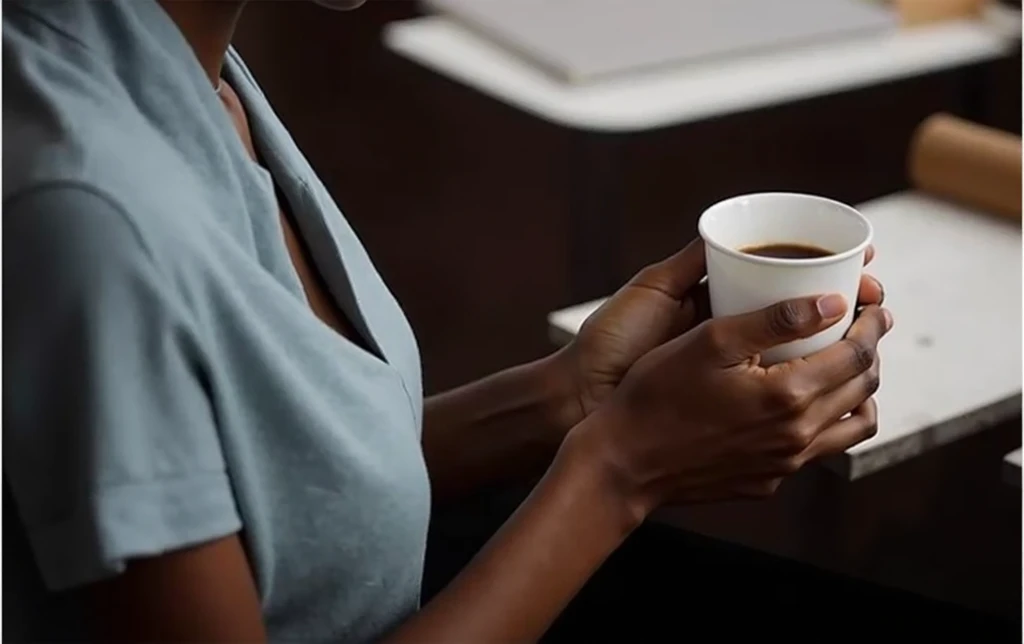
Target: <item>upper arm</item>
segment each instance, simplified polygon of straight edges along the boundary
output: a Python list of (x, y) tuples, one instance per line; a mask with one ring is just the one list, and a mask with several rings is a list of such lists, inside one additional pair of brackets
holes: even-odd
[[(237, 534), (241, 526), (218, 435), (205, 366), (201, 335), (184, 302), (154, 261), (129, 221), (105, 197), (77, 187), (52, 187), (20, 197), (4, 206), (3, 267), (4, 299), (3, 471), (44, 583), (52, 590), (78, 588), (116, 577), (103, 585), (131, 600), (141, 616), (154, 607), (167, 614), (198, 601), (214, 601), (217, 592), (237, 591), (238, 578), (247, 578), (258, 624), (258, 600)], [(182, 596), (171, 605), (159, 606), (180, 591)]]
[(260, 603), (240, 539), (236, 534), (201, 545), (130, 562), (123, 574), (86, 589), (83, 599), (94, 618), (94, 626), (98, 641), (133, 642), (238, 642), (253, 643), (266, 641), (266, 635), (261, 616)]

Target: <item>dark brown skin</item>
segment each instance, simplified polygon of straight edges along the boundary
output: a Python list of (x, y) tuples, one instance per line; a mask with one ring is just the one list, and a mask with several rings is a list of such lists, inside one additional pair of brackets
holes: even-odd
[[(494, 479), (546, 472), (529, 497), (476, 558), (443, 592), (385, 639), (392, 642), (519, 642), (537, 639), (604, 559), (656, 508), (664, 504), (771, 495), (784, 477), (814, 458), (841, 451), (873, 434), (876, 416), (872, 396), (878, 384), (877, 344), (893, 323), (881, 304), (881, 285), (866, 276), (859, 295), (863, 309), (846, 340), (806, 359), (764, 368), (756, 361), (760, 350), (812, 334), (837, 322), (842, 314), (822, 317), (815, 297), (793, 301), (743, 316), (706, 321), (706, 301), (698, 283), (704, 272), (702, 246), (695, 242), (673, 257), (644, 270), (589, 320), (574, 343), (549, 358), (498, 374), (427, 401), (423, 443), (436, 496), (452, 496)], [(258, 642), (266, 639), (257, 589), (239, 535), (196, 547), (129, 563), (125, 574), (84, 591), (95, 608), (97, 636), (114, 641)], [(168, 0), (163, 4), (191, 43), (214, 86), (242, 3)], [(283, 235), (315, 313), (336, 331), (357, 341), (351, 326), (329, 296), (286, 212), (282, 210)], [(230, 88), (221, 95), (244, 143), (256, 159), (244, 112)]]

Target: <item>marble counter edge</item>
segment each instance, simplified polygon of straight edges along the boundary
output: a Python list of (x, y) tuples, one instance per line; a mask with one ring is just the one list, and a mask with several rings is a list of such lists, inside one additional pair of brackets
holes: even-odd
[(1017, 391), (1011, 395), (996, 399), (990, 403), (959, 416), (942, 420), (916, 430), (909, 430), (913, 433), (882, 442), (867, 445), (862, 449), (852, 451), (825, 461), (824, 465), (850, 481), (854, 481), (911, 459), (939, 447), (952, 443), (993, 427), (1021, 413), (1021, 392)]

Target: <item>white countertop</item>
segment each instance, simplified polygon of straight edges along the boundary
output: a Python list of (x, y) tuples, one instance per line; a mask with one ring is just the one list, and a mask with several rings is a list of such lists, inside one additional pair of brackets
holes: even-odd
[(683, 66), (585, 85), (562, 84), (519, 58), (442, 16), (419, 18), (388, 24), (383, 37), (388, 48), (434, 71), (541, 118), (575, 129), (619, 132), (642, 131), (875, 84), (998, 58), (1017, 46), (1021, 28), (1021, 11), (993, 3), (984, 20), (951, 22), (897, 30), (889, 33), (750, 56)]
[(1011, 484), (1021, 487), (1022, 463), (1022, 449), (1018, 449), (1004, 456), (1003, 467), (1004, 480)]
[[(869, 270), (886, 284), (886, 305), (893, 313), (896, 324), (881, 346), (883, 383), (876, 397), (879, 405), (879, 434), (829, 464), (849, 478), (856, 479), (991, 426), (1021, 412), (1021, 226), (911, 191), (869, 202), (859, 208), (874, 224), (877, 255)], [(575, 335), (583, 321), (602, 303), (598, 300), (552, 313), (548, 319), (553, 340), (564, 342)]]

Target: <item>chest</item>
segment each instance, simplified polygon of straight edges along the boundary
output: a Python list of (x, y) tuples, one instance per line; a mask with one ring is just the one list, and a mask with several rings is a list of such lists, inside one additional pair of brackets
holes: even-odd
[(319, 269), (314, 262), (311, 252), (298, 232), (284, 202), (278, 197), (278, 217), (281, 227), (283, 240), (291, 263), (300, 282), (309, 307), (316, 317), (332, 330), (365, 351), (382, 359), (359, 332), (349, 317), (337, 303), (331, 294)]
[[(339, 305), (330, 291), (309, 247), (300, 233), (290, 206), (281, 191), (275, 189), (277, 217), (283, 242), (293, 269), (300, 283), (309, 307), (319, 320), (332, 330), (360, 348), (381, 358), (371, 347), (366, 338), (359, 332), (349, 315)], [(243, 105), (231, 86), (224, 84), (220, 93), (224, 106), (231, 118), (239, 137), (253, 162), (261, 163)]]
[[(208, 225), (194, 241), (197, 256), (189, 284), (202, 283), (200, 325), (209, 331), (211, 380), (222, 443), (272, 639), (316, 641), (360, 641), (384, 631), (416, 609), (429, 515), (429, 482), (419, 443), (422, 408), (416, 343), (402, 313), (333, 203), (310, 179), (300, 192), (282, 173), (273, 208), (266, 206), (275, 186), (253, 184), (260, 197), (251, 208), (207, 213)], [(282, 166), (280, 145), (264, 165), (242, 112), (228, 110), (251, 160), (279, 171)]]

